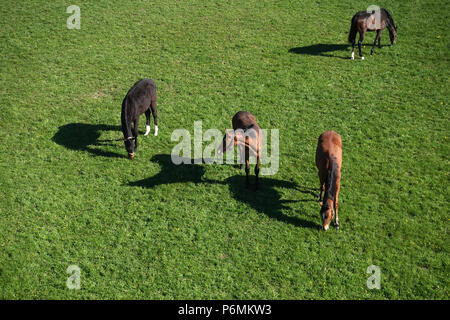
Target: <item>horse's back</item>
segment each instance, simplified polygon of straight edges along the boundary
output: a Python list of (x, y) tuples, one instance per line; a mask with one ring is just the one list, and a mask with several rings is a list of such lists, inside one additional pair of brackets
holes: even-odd
[(134, 97), (139, 97), (144, 95), (148, 95), (155, 96), (156, 94), (156, 90), (157, 88), (155, 83), (152, 79), (146, 78), (138, 81), (131, 87), (127, 94), (127, 96)]
[[(388, 20), (392, 19), (389, 12), (384, 8), (379, 8), (381, 9), (370, 11), (360, 11), (355, 14), (352, 19), (352, 25), (353, 23), (357, 24), (360, 31), (365, 30), (369, 31), (373, 31), (385, 28)], [(380, 19), (380, 21), (376, 22), (375, 18), (376, 19)], [(376, 16), (378, 10), (378, 17)], [(372, 26), (377, 25), (376, 28)]]
[(250, 143), (255, 149), (260, 151), (262, 147), (262, 140), (261, 129), (258, 124), (254, 115), (248, 112), (244, 111), (239, 111), (233, 116), (232, 120), (233, 130), (243, 129), (246, 133), (244, 134), (250, 138)]
[(233, 116), (232, 121), (233, 128), (234, 130), (239, 129), (247, 129), (253, 127), (257, 130), (261, 128), (259, 126), (254, 115), (248, 112), (244, 111), (239, 111)]
[(138, 111), (137, 114), (141, 114), (147, 110), (152, 102), (152, 101), (156, 101), (156, 92), (157, 88), (155, 83), (153, 80), (146, 78), (147, 79), (142, 79), (136, 82), (130, 89), (124, 98), (128, 101), (128, 105), (133, 109)]
[(360, 11), (358, 12), (353, 16), (352, 21), (355, 20), (355, 21), (359, 19), (365, 19), (372, 15), (372, 13), (365, 11)]
[(333, 131), (326, 131), (319, 136), (318, 143), (316, 151), (316, 164), (319, 169), (325, 165), (328, 161), (329, 157), (334, 157), (340, 169), (342, 162), (342, 140), (339, 134)]

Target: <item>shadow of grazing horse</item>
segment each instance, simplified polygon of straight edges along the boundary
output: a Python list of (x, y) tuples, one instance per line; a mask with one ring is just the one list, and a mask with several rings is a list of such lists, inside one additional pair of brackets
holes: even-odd
[[(250, 192), (243, 187), (241, 175), (235, 175), (230, 177), (223, 181), (207, 179), (203, 177), (206, 170), (204, 164), (178, 165), (173, 164), (171, 160), (171, 156), (166, 154), (162, 155), (160, 154), (152, 157), (150, 161), (158, 163), (161, 167), (160, 172), (151, 177), (128, 183), (131, 186), (136, 186), (148, 188), (153, 188), (159, 185), (165, 185), (173, 183), (203, 183), (228, 185), (232, 198), (249, 206), (273, 219), (300, 227), (319, 229), (321, 226), (313, 222), (301, 218), (284, 215), (282, 211), (289, 208), (286, 204), (295, 202), (310, 201), (316, 201), (316, 195), (311, 188), (298, 187), (294, 182), (285, 181), (262, 177), (260, 179), (261, 187), (259, 192)], [(300, 200), (282, 200), (280, 193), (274, 188), (285, 188), (294, 189), (303, 193), (312, 195), (312, 199)], [(189, 159), (190, 163), (194, 163), (194, 159)]]
[(260, 187), (258, 192), (249, 192), (243, 189), (242, 184), (242, 177), (239, 175), (235, 175), (225, 180), (226, 184), (228, 184), (231, 192), (231, 196), (235, 199), (250, 206), (255, 210), (266, 215), (271, 218), (286, 223), (291, 224), (297, 227), (319, 229), (320, 225), (308, 220), (294, 216), (290, 216), (283, 214), (283, 210), (289, 210), (288, 203), (302, 202), (306, 200), (282, 200), (279, 192), (275, 188), (281, 188), (294, 189), (306, 194), (315, 194), (308, 190), (299, 189), (297, 185), (293, 182), (262, 177), (259, 179)]
[(110, 157), (124, 158), (125, 156), (121, 154), (102, 150), (98, 148), (94, 148), (91, 146), (101, 146), (116, 145), (116, 141), (122, 141), (122, 138), (105, 140), (99, 140), (102, 131), (114, 131), (121, 132), (121, 126), (116, 126), (100, 124), (96, 125), (79, 123), (71, 123), (59, 127), (57, 133), (53, 136), (52, 141), (69, 149), (88, 152), (97, 156)]
[(303, 54), (317, 56), (333, 57), (338, 58), (346, 59), (346, 58), (329, 54), (329, 52), (339, 51), (343, 51), (347, 49), (348, 49), (349, 45), (343, 44), (313, 44), (315, 45), (310, 45), (308, 46), (291, 48), (288, 52), (298, 54)]
[[(151, 177), (133, 182), (128, 183), (131, 186), (136, 186), (148, 188), (153, 188), (159, 185), (165, 185), (175, 183), (187, 183), (191, 182), (196, 183), (200, 183), (209, 182), (216, 183), (216, 181), (207, 180), (202, 178), (205, 172), (205, 166), (196, 164), (188, 165), (185, 164), (177, 165), (172, 162), (170, 154), (156, 154), (149, 160), (157, 163), (160, 165), (161, 169), (159, 173)], [(192, 163), (195, 159), (189, 159)]]

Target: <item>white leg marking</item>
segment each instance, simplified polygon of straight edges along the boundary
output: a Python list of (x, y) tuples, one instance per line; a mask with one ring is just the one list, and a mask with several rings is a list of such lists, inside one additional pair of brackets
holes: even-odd
[(158, 126), (155, 125), (155, 131), (154, 136), (157, 136), (158, 134)]
[(144, 135), (145, 136), (147, 136), (150, 132), (150, 125), (146, 125), (146, 131)]
[(361, 56), (361, 60), (364, 60), (365, 59), (364, 56)]
[(352, 52), (351, 57), (352, 60), (354, 60), (354, 52)]

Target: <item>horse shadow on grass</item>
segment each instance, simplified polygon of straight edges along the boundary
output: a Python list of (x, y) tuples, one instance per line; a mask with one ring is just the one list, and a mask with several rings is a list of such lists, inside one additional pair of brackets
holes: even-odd
[(299, 54), (303, 54), (317, 56), (321, 56), (338, 58), (345, 59), (350, 59), (350, 55), (348, 58), (332, 54), (330, 52), (341, 51), (349, 49), (350, 45), (346, 44), (316, 44), (302, 47), (297, 47), (289, 49), (289, 53)]
[[(175, 183), (206, 183), (208, 182), (215, 183), (215, 181), (204, 179), (203, 176), (206, 170), (204, 165), (194, 164), (184, 164), (177, 165), (173, 163), (170, 155), (166, 154), (156, 154), (149, 161), (159, 164), (161, 169), (159, 173), (151, 177), (129, 183), (130, 186), (136, 186), (148, 188), (153, 188), (159, 185), (163, 185)], [(193, 163), (194, 159), (183, 158), (179, 159)]]
[[(245, 175), (236, 175), (230, 177), (225, 180), (225, 183), (228, 184), (232, 197), (237, 200), (248, 205), (258, 212), (266, 214), (270, 218), (299, 227), (319, 229), (320, 225), (308, 220), (295, 216), (290, 216), (283, 213), (286, 210), (292, 210), (287, 204), (308, 201), (314, 201), (314, 199), (283, 200), (280, 193), (276, 188), (292, 189), (309, 194), (310, 192), (298, 187), (294, 182), (264, 177), (259, 177), (259, 190), (255, 192), (252, 184), (249, 191), (245, 189)], [(306, 214), (302, 211), (302, 215)]]
[(80, 151), (85, 151), (98, 156), (118, 158), (124, 158), (126, 155), (103, 150), (97, 147), (106, 146), (116, 146), (124, 138), (112, 139), (108, 139), (100, 140), (101, 133), (105, 131), (119, 131), (121, 135), (121, 127), (112, 125), (98, 124), (71, 123), (59, 127), (57, 133), (53, 136), (52, 141), (69, 149)]
[[(298, 187), (296, 183), (287, 181), (263, 177), (259, 177), (259, 191), (254, 191), (254, 185), (251, 185), (249, 191), (245, 187), (245, 176), (241, 174), (235, 175), (228, 178), (223, 181), (217, 180), (213, 180), (203, 177), (206, 171), (205, 164), (183, 164), (177, 165), (172, 162), (170, 155), (165, 154), (152, 156), (151, 161), (159, 164), (161, 168), (159, 173), (151, 177), (129, 183), (130, 186), (136, 186), (148, 188), (152, 188), (159, 185), (164, 185), (174, 183), (202, 183), (227, 185), (231, 194), (232, 198), (249, 206), (273, 219), (299, 227), (319, 229), (320, 225), (305, 219), (293, 216), (288, 216), (282, 213), (286, 210), (290, 209), (287, 204), (296, 202), (313, 201), (316, 199), (292, 200), (282, 200), (279, 192), (275, 188), (282, 188), (293, 189), (305, 194), (316, 195), (311, 188)], [(194, 159), (186, 159), (190, 163), (194, 163)]]

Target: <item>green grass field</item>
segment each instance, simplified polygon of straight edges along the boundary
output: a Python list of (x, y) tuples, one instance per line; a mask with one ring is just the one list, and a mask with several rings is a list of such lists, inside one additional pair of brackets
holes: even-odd
[[(450, 276), (449, 201), (449, 19), (449, 1), (385, 1), (378, 3), (344, 0), (332, 5), (329, 1), (195, 1), (28, 1), (24, 4), (2, 0), (0, 8), (0, 154), (0, 299), (449, 299)], [(193, 133), (194, 121), (202, 120), (203, 130), (231, 128), (231, 117), (240, 109), (253, 113), (263, 129), (280, 129), (280, 166), (277, 175), (261, 177), (260, 192), (244, 190), (245, 172), (232, 165), (172, 165), (169, 154), (177, 142), (171, 141), (172, 131), (181, 127)], [(313, 193), (318, 191), (318, 179), (314, 159), (318, 135), (326, 130), (336, 130), (343, 138), (343, 163), (339, 213), (341, 230), (320, 231), (319, 207)], [(158, 85), (159, 136), (142, 136), (135, 160), (127, 160), (120, 129), (120, 113), (122, 98), (136, 80), (151, 77)], [(365, 60), (351, 60), (347, 36), (353, 14), (373, 4), (388, 8), (398, 26), (398, 43), (391, 47), (387, 30), (382, 33), (382, 48), (369, 55), (375, 33), (369, 33), (364, 43)], [(66, 8), (73, 3), (81, 7), (81, 29), (68, 30)], [(81, 270), (81, 290), (69, 290), (66, 285), (68, 265), (77, 265)], [(381, 268), (381, 289), (369, 290), (366, 284), (370, 264)], [(141, 135), (146, 120), (141, 116)]]

